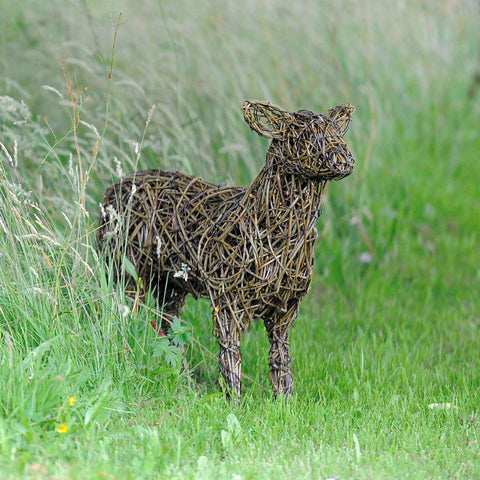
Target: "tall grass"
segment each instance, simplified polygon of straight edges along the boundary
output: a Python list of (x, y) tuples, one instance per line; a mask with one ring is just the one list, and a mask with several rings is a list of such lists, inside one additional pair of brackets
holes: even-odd
[[(194, 1), (99, 4), (88, 0), (69, 3), (29, 1), (3, 4), (0, 37), (0, 478), (225, 478), (279, 478), (287, 475), (302, 478), (475, 478), (479, 476), (478, 423), (479, 259), (479, 137), (480, 91), (475, 80), (480, 69), (479, 6), (473, 1), (442, 2), (331, 2), (226, 1), (202, 5)], [(237, 411), (217, 393), (216, 349), (206, 304), (189, 302), (183, 318), (194, 337), (187, 356), (196, 374), (193, 389), (179, 373), (179, 359), (148, 325), (157, 307), (153, 302), (138, 311), (112, 284), (95, 250), (96, 216), (103, 189), (119, 175), (138, 168), (178, 168), (214, 181), (248, 183), (263, 161), (268, 142), (253, 135), (240, 117), (242, 101), (255, 98), (270, 100), (292, 110), (307, 108), (319, 111), (349, 101), (358, 107), (347, 139), (358, 160), (352, 177), (330, 186), (321, 220), (313, 286), (291, 336), (297, 397), (291, 403), (271, 402), (267, 368), (268, 343), (259, 323), (243, 341), (245, 402)]]

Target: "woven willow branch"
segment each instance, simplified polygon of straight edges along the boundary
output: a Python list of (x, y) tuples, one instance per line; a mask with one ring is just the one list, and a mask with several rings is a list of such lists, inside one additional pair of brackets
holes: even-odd
[(99, 247), (113, 265), (118, 279), (126, 276), (128, 293), (133, 296), (138, 286), (124, 270), (121, 259), (128, 258), (146, 289), (150, 289), (163, 305), (162, 330), (167, 333), (172, 318), (180, 313), (187, 294), (210, 299), (213, 310), (214, 330), (220, 345), (220, 370), (230, 391), (239, 399), (241, 370), (240, 340), (254, 319), (264, 319), (271, 346), (269, 363), (274, 393), (291, 394), (293, 383), (290, 370), (289, 330), (296, 318), (300, 302), (309, 289), (313, 272), (314, 246), (317, 235), (315, 224), (320, 214), (321, 196), (327, 181), (340, 179), (350, 174), (355, 161), (343, 138), (349, 126), (354, 107), (348, 104), (330, 109), (325, 115), (303, 110), (291, 113), (267, 102), (248, 101), (243, 104), (244, 117), (247, 124), (260, 135), (272, 139), (263, 168), (248, 187), (219, 186), (177, 171), (150, 170), (138, 172), (124, 177), (106, 191), (101, 213), (98, 234)]

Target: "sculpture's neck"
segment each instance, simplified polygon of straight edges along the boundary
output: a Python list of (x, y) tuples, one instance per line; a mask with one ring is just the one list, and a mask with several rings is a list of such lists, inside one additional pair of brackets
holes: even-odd
[(266, 217), (285, 217), (285, 212), (295, 210), (297, 217), (302, 217), (302, 223), (312, 226), (320, 215), (321, 197), (327, 181), (320, 181), (310, 178), (304, 178), (300, 175), (289, 171), (285, 166), (284, 162), (269, 151), (267, 155), (266, 163), (246, 191), (248, 204), (257, 212)]

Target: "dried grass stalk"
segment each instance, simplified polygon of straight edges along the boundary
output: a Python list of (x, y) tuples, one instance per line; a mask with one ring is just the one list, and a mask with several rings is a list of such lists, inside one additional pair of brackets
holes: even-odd
[[(210, 299), (213, 311), (214, 330), (220, 345), (220, 370), (230, 391), (239, 399), (241, 371), (240, 341), (253, 319), (264, 319), (271, 346), (269, 363), (274, 393), (291, 394), (293, 384), (290, 367), (289, 331), (297, 316), (300, 302), (309, 290), (313, 271), (314, 245), (317, 235), (315, 224), (320, 214), (321, 197), (327, 181), (340, 179), (350, 174), (355, 161), (343, 138), (349, 126), (354, 107), (349, 104), (330, 109), (325, 115), (303, 110), (291, 113), (265, 101), (246, 101), (243, 106), (244, 118), (248, 125), (260, 135), (272, 139), (263, 168), (248, 187), (216, 185), (178, 171), (148, 170), (126, 176), (106, 191), (98, 231), (98, 243), (119, 276), (123, 273), (122, 259), (126, 257), (133, 265), (144, 286), (152, 291), (164, 305), (161, 329), (166, 333), (172, 318), (180, 313), (187, 294)], [(127, 275), (128, 294), (134, 295), (137, 288), (135, 281)]]

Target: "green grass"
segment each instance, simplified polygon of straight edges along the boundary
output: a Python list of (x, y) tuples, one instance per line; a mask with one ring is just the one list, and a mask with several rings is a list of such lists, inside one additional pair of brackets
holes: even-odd
[[(27, 2), (3, 2), (0, 24), (0, 240), (0, 479), (77, 478), (392, 479), (480, 478), (480, 296), (480, 162), (480, 86), (474, 80), (480, 69), (479, 2), (393, 2), (304, 2), (220, 2), (199, 6), (199, 2), (103, 2)], [(111, 283), (95, 252), (96, 213), (103, 189), (123, 170), (175, 167), (214, 181), (246, 184), (262, 164), (268, 142), (255, 136), (242, 121), (240, 106), (247, 99), (268, 99), (292, 110), (307, 108), (322, 112), (347, 100), (358, 107), (347, 139), (358, 160), (352, 176), (329, 186), (319, 230), (314, 281), (291, 335), (296, 397), (289, 402), (273, 401), (268, 378), (268, 344), (262, 323), (254, 324), (242, 343), (244, 366), (244, 400), (239, 408), (227, 404), (218, 390), (217, 352), (207, 303), (188, 301), (180, 340), (189, 340), (187, 358), (196, 373), (193, 388), (179, 372), (179, 357), (148, 327), (153, 303), (137, 312)], [(123, 11), (114, 47), (118, 12)], [(60, 425), (68, 426), (67, 433), (57, 433)]]

